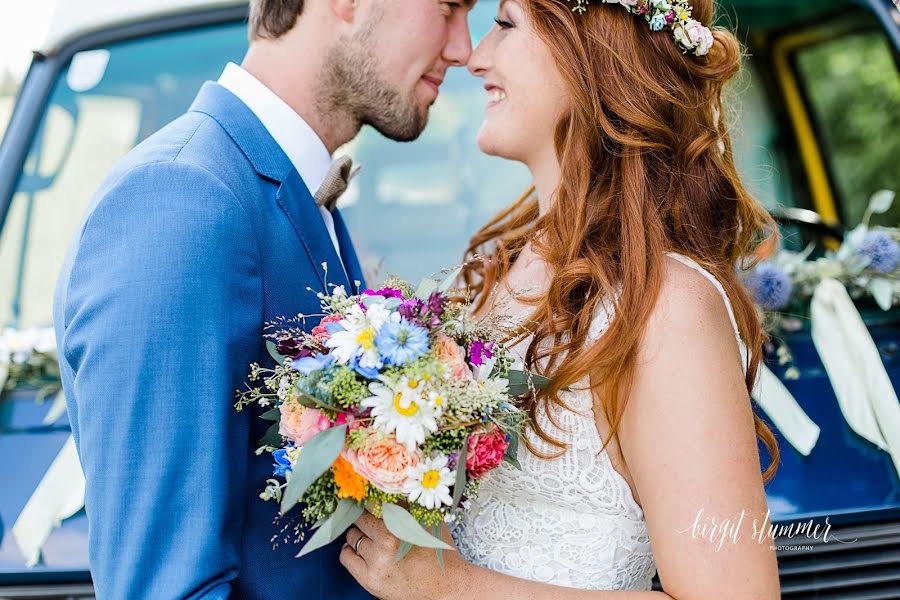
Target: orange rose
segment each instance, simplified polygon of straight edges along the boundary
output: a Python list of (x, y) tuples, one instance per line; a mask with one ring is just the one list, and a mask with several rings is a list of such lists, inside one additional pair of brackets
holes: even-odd
[(450, 337), (439, 332), (435, 337), (433, 346), (435, 357), (448, 368), (453, 378), (458, 379), (472, 379), (472, 373), (465, 359), (465, 349), (460, 346)]
[(366, 479), (357, 473), (351, 464), (344, 457), (339, 455), (333, 466), (333, 470), (335, 482), (338, 488), (338, 498), (350, 498), (360, 501), (364, 500), (366, 496), (366, 487), (367, 483)]
[(394, 435), (382, 436), (373, 434), (368, 436), (361, 448), (355, 450), (345, 449), (343, 454), (352, 465), (356, 472), (363, 476), (374, 486), (383, 492), (394, 494), (403, 492), (408, 478), (406, 469), (418, 465), (422, 459), (419, 451), (410, 453), (403, 444), (398, 443)]

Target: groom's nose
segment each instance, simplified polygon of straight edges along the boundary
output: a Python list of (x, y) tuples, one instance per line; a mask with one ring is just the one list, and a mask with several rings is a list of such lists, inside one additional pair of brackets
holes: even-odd
[(442, 53), (442, 57), (449, 65), (456, 66), (462, 66), (466, 65), (472, 52), (471, 36), (468, 23), (468, 15), (466, 11), (458, 11), (452, 19), (449, 25), (448, 37)]

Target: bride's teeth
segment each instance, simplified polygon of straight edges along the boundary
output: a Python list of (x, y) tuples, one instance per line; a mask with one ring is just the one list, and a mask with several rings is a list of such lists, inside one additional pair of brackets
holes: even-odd
[(505, 92), (498, 90), (492, 90), (490, 94), (490, 98), (491, 102), (498, 102), (507, 98)]

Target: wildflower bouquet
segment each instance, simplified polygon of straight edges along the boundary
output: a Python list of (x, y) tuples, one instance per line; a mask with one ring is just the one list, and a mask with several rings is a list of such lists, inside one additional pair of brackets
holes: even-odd
[[(263, 383), (239, 393), (237, 408), (256, 403), (268, 409), (261, 417), (273, 422), (257, 453), (272, 452), (275, 478), (269, 479), (261, 498), (279, 501), (282, 516), (302, 501), (302, 524), (313, 525), (314, 532), (297, 556), (302, 556), (337, 539), (368, 507), (403, 542), (398, 559), (416, 545), (440, 550), (451, 548), (440, 539), (441, 523), (454, 521), (477, 492), (479, 479), (506, 460), (514, 464), (519, 435), (527, 417), (508, 400), (547, 384), (545, 378), (509, 369), (513, 361), (493, 330), (467, 319), (467, 304), (447, 296), (452, 274), (440, 283), (426, 278), (416, 290), (398, 278), (389, 279), (384, 288), (350, 296), (339, 286), (318, 295), (324, 313), (309, 334), (301, 327), (288, 328), (278, 323), (266, 344), (278, 364), (272, 370), (251, 365), (250, 381)], [(304, 538), (303, 527), (296, 527), (298, 542)]]

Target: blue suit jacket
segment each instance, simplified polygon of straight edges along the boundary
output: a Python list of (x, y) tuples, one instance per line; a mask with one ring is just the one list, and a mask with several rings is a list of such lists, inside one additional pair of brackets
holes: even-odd
[[(341, 541), (300, 560), (293, 557), (300, 547), (283, 541), (273, 552), (271, 540), (286, 524), (274, 523), (278, 506), (257, 497), (272, 473), (271, 455), (254, 456), (255, 444), (268, 426), (252, 411), (234, 412), (235, 390), (243, 386), (250, 363), (272, 364), (262, 341), (263, 324), (280, 316), (321, 313), (311, 288), (324, 290), (323, 262), (329, 263), (328, 282), (350, 286), (313, 198), (292, 164), (255, 116), (239, 99), (217, 84), (205, 83), (189, 112), (139, 145), (118, 164), (101, 186), (73, 242), (58, 282), (54, 310), (63, 380), (73, 432), (87, 480), (86, 508), (90, 527), (90, 562), (98, 598), (116, 600), (187, 598), (371, 598), (338, 563)], [(349, 278), (362, 281), (360, 266), (341, 216), (335, 211), (335, 226)]]

